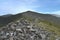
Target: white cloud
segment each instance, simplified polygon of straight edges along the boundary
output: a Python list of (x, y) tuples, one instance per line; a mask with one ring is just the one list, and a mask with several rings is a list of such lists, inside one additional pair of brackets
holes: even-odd
[(25, 11), (30, 10), (34, 10), (39, 7), (40, 7), (40, 6), (36, 4), (37, 0), (11, 0), (7, 1), (8, 0), (4, 1), (1, 1), (0, 6), (1, 4), (0, 9), (0, 14), (3, 13), (5, 14), (10, 13), (14, 13), (12, 14)]
[(51, 12), (42, 12), (40, 13), (49, 14), (60, 15), (60, 11), (55, 11)]
[(53, 11), (55, 12), (50, 12), (51, 14), (55, 14), (60, 15), (60, 11)]
[(60, 15), (60, 11), (54, 11), (52, 12), (41, 12), (39, 13), (47, 14), (51, 14)]

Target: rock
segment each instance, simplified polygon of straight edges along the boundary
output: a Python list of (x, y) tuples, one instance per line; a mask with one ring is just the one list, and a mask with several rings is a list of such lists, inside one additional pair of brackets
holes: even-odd
[[(34, 26), (33, 23), (29, 23), (28, 20), (25, 20), (22, 18), (21, 20), (17, 21), (16, 23), (12, 22), (8, 24), (6, 28), (2, 28), (0, 32), (0, 39), (4, 39), (4, 37), (9, 36), (9, 38), (7, 37), (7, 39), (6, 40), (47, 40), (50, 35), (48, 33), (50, 33), (48, 31), (44, 30), (45, 29), (39, 28), (38, 26)], [(46, 35), (49, 35), (49, 36)], [(47, 38), (47, 39), (46, 38)], [(56, 40), (57, 40), (57, 39)]]

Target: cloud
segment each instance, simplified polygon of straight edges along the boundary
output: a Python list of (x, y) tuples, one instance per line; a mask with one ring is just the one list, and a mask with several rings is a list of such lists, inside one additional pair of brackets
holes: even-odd
[(50, 12), (51, 14), (55, 14), (60, 15), (60, 11), (53, 11), (55, 12)]
[(7, 14), (9, 13), (14, 14), (25, 11), (30, 10), (34, 10), (39, 7), (41, 6), (37, 5), (36, 1), (37, 2), (39, 1), (35, 0), (4, 0), (2, 1), (0, 0), (0, 15)]
[(60, 9), (59, 11), (47, 12), (41, 12), (47, 14), (51, 14), (60, 15)]

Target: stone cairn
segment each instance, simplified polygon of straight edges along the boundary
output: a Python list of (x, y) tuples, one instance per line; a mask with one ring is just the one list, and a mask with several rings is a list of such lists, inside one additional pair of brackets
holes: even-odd
[(43, 30), (43, 29), (33, 25), (33, 22), (32, 25), (29, 21), (28, 23), (28, 20), (20, 19), (22, 20), (15, 22), (17, 23), (12, 22), (0, 29), (0, 40), (50, 40), (50, 37), (51, 33), (45, 30)]

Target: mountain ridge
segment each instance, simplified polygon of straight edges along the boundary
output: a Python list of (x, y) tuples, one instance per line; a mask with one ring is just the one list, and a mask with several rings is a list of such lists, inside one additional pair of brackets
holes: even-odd
[[(58, 25), (60, 24), (59, 20), (60, 22), (60, 18), (53, 16), (49, 14), (43, 14), (31, 11), (27, 11), (25, 12), (19, 13), (15, 15), (10, 15), (12, 16), (6, 17), (0, 16), (0, 22), (1, 20), (0, 24), (4, 22), (4, 23), (5, 24), (15, 20), (21, 18), (23, 16), (32, 17), (30, 18), (35, 18), (47, 21), (54, 23)], [(5, 22), (3, 21), (7, 21)]]

